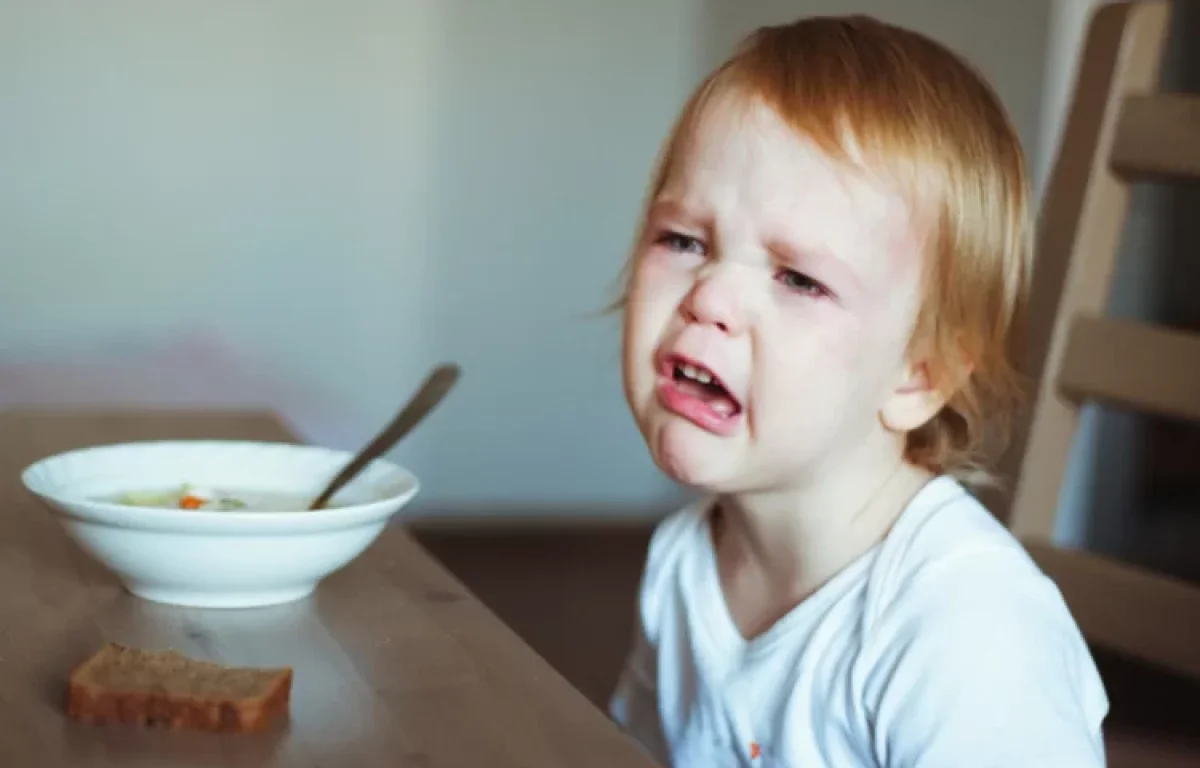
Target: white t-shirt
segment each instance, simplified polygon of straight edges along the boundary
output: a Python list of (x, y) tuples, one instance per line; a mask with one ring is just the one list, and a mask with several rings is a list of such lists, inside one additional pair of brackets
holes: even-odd
[(1109, 703), (1090, 654), (1055, 585), (1039, 570), (1013, 536), (953, 478), (939, 476), (918, 492), (885, 540), (851, 564), (764, 633), (747, 643), (735, 626), (724, 602), (708, 522), (708, 502), (695, 503), (660, 523), (653, 536), (642, 580), (635, 643), (611, 704), (611, 715), (661, 763), (678, 768), (1104, 768), (1105, 760), (1101, 728)]

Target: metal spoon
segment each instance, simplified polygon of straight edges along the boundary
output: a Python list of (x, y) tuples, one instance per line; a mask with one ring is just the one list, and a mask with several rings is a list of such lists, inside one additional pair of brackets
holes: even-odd
[(422, 421), (443, 399), (460, 377), (461, 369), (457, 364), (442, 364), (433, 370), (418, 391), (387, 426), (365, 447), (355, 456), (310, 505), (309, 510), (320, 510), (331, 497), (372, 461), (388, 451)]

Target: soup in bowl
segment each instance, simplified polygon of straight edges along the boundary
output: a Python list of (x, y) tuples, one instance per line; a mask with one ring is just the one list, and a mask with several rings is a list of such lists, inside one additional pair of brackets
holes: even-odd
[(294, 601), (310, 594), (322, 580), (359, 557), (420, 490), (414, 474), (391, 461), (375, 460), (320, 510), (309, 511), (311, 502), (352, 457), (352, 453), (307, 445), (237, 441), (161, 441), (109, 445), (76, 450), (45, 458), (28, 467), (21, 476), (27, 489), (41, 499), (69, 535), (91, 556), (115, 574), (132, 594), (155, 602), (204, 607), (250, 607)]
[[(220, 489), (184, 484), (176, 488), (164, 490), (140, 490), (123, 492), (113, 497), (99, 500), (127, 506), (157, 509), (179, 509), (199, 511), (300, 511), (308, 509), (314, 497), (276, 492), (266, 492), (249, 489)], [(337, 506), (335, 502), (326, 502), (325, 507)]]

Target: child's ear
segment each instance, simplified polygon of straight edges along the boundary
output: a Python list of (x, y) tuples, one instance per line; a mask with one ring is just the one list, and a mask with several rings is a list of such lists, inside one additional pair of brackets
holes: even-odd
[(946, 404), (947, 398), (941, 388), (933, 385), (929, 373), (928, 367), (925, 363), (909, 364), (902, 373), (900, 382), (883, 406), (880, 415), (883, 425), (891, 431), (904, 434), (913, 431), (923, 426), (939, 413)]

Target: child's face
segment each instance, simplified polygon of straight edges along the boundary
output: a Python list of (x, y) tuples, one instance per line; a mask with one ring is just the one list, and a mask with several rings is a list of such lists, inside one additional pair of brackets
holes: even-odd
[(633, 270), (625, 321), (624, 372), (626, 396), (658, 466), (680, 482), (722, 493), (778, 490), (819, 472), (862, 470), (863, 459), (902, 451), (902, 436), (883, 428), (880, 416), (920, 378), (907, 366), (906, 351), (921, 296), (921, 240), (903, 198), (830, 158), (764, 106), (727, 98), (723, 106), (711, 106), (695, 133), (677, 155), (663, 190), (653, 203)]

